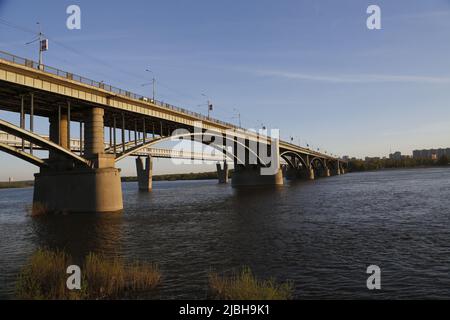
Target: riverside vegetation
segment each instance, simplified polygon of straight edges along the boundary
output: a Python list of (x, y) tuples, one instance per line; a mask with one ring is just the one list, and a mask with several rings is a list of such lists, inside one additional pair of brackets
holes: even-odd
[[(158, 175), (153, 176), (153, 181), (169, 181), (192, 180), (211, 180), (218, 179), (217, 172), (205, 172), (201, 173), (174, 174)], [(35, 181), (18, 181), (16, 182), (0, 182), (0, 189), (5, 189), (22, 188), (33, 187)], [(137, 182), (137, 177), (122, 177), (122, 182)], [(231, 169), (230, 175), (232, 171)]]
[[(90, 252), (85, 258), (82, 268), (81, 290), (68, 290), (66, 284), (68, 275), (66, 271), (68, 266), (73, 264), (73, 258), (63, 251), (53, 251), (45, 249), (38, 249), (31, 257), (28, 262), (22, 269), (17, 278), (16, 287), (16, 298), (27, 300), (92, 300), (134, 298), (140, 293), (154, 291), (161, 282), (161, 273), (156, 265), (152, 264), (136, 262), (129, 264), (119, 257), (107, 258)], [(211, 298), (223, 300), (287, 300), (293, 297), (293, 283), (289, 282), (278, 284), (274, 279), (264, 280), (258, 280), (247, 266), (238, 271), (233, 273), (229, 277), (219, 275), (211, 272), (208, 277), (209, 281), (209, 294)]]
[(449, 166), (449, 158), (444, 155), (437, 160), (427, 159), (421, 159), (405, 158), (400, 160), (384, 159), (371, 159), (367, 161), (363, 160), (350, 160), (348, 164), (349, 171), (354, 172), (368, 171), (385, 169), (406, 168), (426, 167), (439, 166)]
[(70, 290), (66, 288), (67, 275), (66, 270), (68, 266), (74, 264), (71, 256), (62, 251), (52, 251), (44, 249), (40, 249), (35, 252), (19, 274), (16, 285), (16, 295), (17, 299), (36, 300), (83, 300), (128, 298), (139, 292), (155, 289), (160, 284), (161, 275), (156, 265), (137, 262), (129, 264), (122, 259), (117, 257), (109, 259), (93, 253), (88, 254), (82, 267), (82, 290)]
[(250, 268), (244, 267), (239, 271), (235, 271), (229, 276), (221, 276), (216, 273), (212, 272), (209, 275), (209, 286), (210, 294), (213, 298), (221, 300), (287, 300), (292, 299), (293, 295), (294, 287), (292, 282), (288, 282), (279, 284), (273, 279), (265, 280), (258, 280), (253, 274)]

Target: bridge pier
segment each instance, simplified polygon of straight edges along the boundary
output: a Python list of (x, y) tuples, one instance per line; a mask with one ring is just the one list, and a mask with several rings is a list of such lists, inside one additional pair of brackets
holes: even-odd
[(49, 212), (64, 213), (117, 212), (123, 210), (121, 184), (119, 171), (114, 168), (106, 168), (102, 169), (78, 169), (66, 171), (42, 171), (35, 175), (35, 180), (33, 202), (33, 210), (44, 210)]
[(227, 184), (229, 180), (229, 177), (228, 164), (225, 160), (223, 164), (223, 170), (220, 163), (218, 163), (216, 164), (219, 183), (220, 184)]
[(273, 175), (261, 175), (261, 166), (255, 165), (249, 165), (245, 166), (241, 165), (237, 165), (234, 170), (232, 178), (232, 188), (248, 187), (269, 186), (281, 186), (284, 184), (282, 171), (280, 168), (277, 173)]
[(304, 168), (305, 167), (295, 168), (288, 166), (283, 174), (286, 179), (288, 180), (307, 179), (309, 176), (309, 170)]
[[(280, 156), (279, 149), (279, 141), (271, 142), (275, 145), (271, 147), (271, 153), (275, 151), (275, 154), (271, 154), (272, 163), (270, 165), (277, 169), (275, 174), (269, 174), (265, 175), (260, 173), (264, 166), (257, 164), (249, 164), (249, 158), (248, 150), (246, 150), (245, 161), (246, 164), (237, 164), (237, 160), (235, 159), (234, 171), (232, 178), (232, 188), (248, 187), (269, 186), (281, 186), (284, 184), (283, 175), (279, 160)], [(235, 152), (236, 155), (236, 149)]]
[(141, 191), (150, 192), (152, 189), (152, 174), (153, 164), (152, 157), (148, 156), (146, 159), (145, 163), (145, 167), (144, 169), (144, 164), (142, 158), (137, 156), (136, 161), (136, 165), (137, 175), (139, 190)]
[(307, 170), (309, 170), (309, 174), (308, 179), (311, 180), (315, 180), (315, 172), (314, 168), (311, 167)]
[(327, 167), (325, 167), (323, 173), (323, 177), (330, 177), (331, 175), (330, 169)]
[[(33, 203), (33, 210), (40, 209), (51, 212), (65, 212), (69, 213), (90, 212), (114, 212), (123, 210), (123, 205), (120, 172), (115, 167), (114, 157), (104, 153), (104, 126), (103, 118), (104, 110), (100, 108), (93, 108), (86, 111), (85, 118), (85, 149), (86, 159), (91, 160), (92, 166), (75, 166), (72, 161), (55, 156), (49, 161), (50, 168), (41, 168), (40, 172), (35, 175), (35, 181)], [(65, 148), (69, 148), (69, 130), (70, 126), (68, 117), (61, 115), (60, 119), (53, 118), (50, 123), (50, 135), (52, 141), (59, 144)]]

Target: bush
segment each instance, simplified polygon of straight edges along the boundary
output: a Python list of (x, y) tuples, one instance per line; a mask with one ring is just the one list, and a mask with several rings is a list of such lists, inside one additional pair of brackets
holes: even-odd
[(110, 259), (91, 253), (86, 257), (82, 269), (82, 286), (81, 290), (70, 290), (65, 287), (68, 275), (66, 271), (67, 267), (72, 264), (72, 258), (64, 252), (39, 249), (31, 258), (19, 275), (16, 287), (16, 295), (18, 299), (35, 300), (66, 300), (122, 298), (138, 291), (154, 289), (160, 283), (161, 275), (156, 265), (136, 262), (128, 264), (118, 257)]
[(262, 281), (255, 278), (250, 268), (244, 267), (239, 272), (235, 272), (229, 277), (220, 276), (216, 273), (210, 273), (209, 278), (209, 288), (210, 292), (214, 298), (222, 300), (287, 300), (292, 299), (293, 293), (293, 284), (290, 282), (278, 284), (272, 279)]

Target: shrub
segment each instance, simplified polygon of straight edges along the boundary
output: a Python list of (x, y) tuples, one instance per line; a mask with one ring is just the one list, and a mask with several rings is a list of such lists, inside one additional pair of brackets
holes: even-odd
[(220, 276), (216, 273), (210, 273), (209, 278), (209, 288), (210, 292), (214, 298), (222, 300), (287, 300), (292, 299), (293, 293), (293, 284), (289, 282), (281, 284), (277, 284), (274, 279), (264, 280), (260, 280), (256, 279), (249, 267), (245, 267), (238, 272), (234, 272), (230, 277)]

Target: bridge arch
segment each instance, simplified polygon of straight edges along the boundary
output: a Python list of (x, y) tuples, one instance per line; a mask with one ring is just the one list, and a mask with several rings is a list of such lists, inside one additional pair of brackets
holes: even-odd
[(314, 157), (310, 162), (310, 166), (315, 169), (318, 169), (318, 166), (315, 164), (319, 163), (322, 168), (323, 169), (324, 169), (328, 166), (326, 166), (326, 161), (322, 158), (318, 157)]
[[(253, 151), (241, 142), (233, 139), (228, 138), (220, 133), (214, 133), (210, 132), (204, 133), (203, 132), (193, 133), (188, 133), (180, 134), (167, 137), (157, 138), (129, 149), (122, 153), (117, 156), (115, 161), (117, 162), (127, 157), (144, 149), (152, 146), (158, 143), (184, 138), (194, 138), (192, 137), (207, 135), (208, 137), (212, 137), (221, 139), (225, 139), (229, 141), (235, 142), (247, 150), (256, 157), (256, 158), (260, 163), (264, 164), (264, 161)], [(202, 140), (203, 141), (196, 141), (213, 148), (222, 152), (230, 159), (234, 159), (240, 164), (246, 164), (235, 155), (224, 148), (223, 148), (212, 143), (208, 143)]]
[[(36, 134), (16, 126), (6, 121), (0, 119), (0, 129), (7, 133), (24, 140), (45, 150), (53, 152), (80, 165), (90, 167), (92, 163), (82, 157), (65, 149), (59, 145), (48, 140)], [(0, 150), (36, 165), (41, 167), (45, 165), (45, 161), (41, 159), (12, 147), (2, 144)]]
[(35, 156), (28, 153), (22, 151), (16, 148), (10, 146), (3, 143), (0, 143), (0, 151), (2, 151), (8, 154), (25, 161), (41, 168), (42, 167), (48, 167), (47, 163), (43, 160)]
[(299, 159), (304, 168), (308, 168), (309, 167), (307, 163), (300, 154), (297, 153), (292, 151), (286, 151), (280, 154), (280, 156), (287, 162), (292, 166), (290, 167), (297, 169), (290, 159), (288, 158), (289, 154), (290, 156), (294, 156), (295, 158)]

